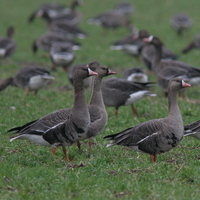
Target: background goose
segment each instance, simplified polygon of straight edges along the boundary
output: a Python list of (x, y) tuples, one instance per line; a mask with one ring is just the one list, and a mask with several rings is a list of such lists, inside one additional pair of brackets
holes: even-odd
[(48, 51), (49, 53), (52, 44), (55, 42), (67, 42), (71, 44), (72, 44), (72, 48), (74, 49), (78, 49), (80, 48), (80, 44), (72, 40), (65, 37), (64, 35), (53, 32), (49, 32), (41, 36), (34, 40), (33, 44), (32, 45), (32, 49), (33, 53), (36, 53), (38, 49), (43, 49), (41, 50)]
[(156, 51), (156, 53), (154, 56), (152, 64), (152, 69), (154, 73), (157, 77), (157, 80), (160, 87), (167, 93), (167, 87), (170, 80), (171, 79), (175, 77), (181, 77), (186, 80), (192, 85), (195, 85), (200, 84), (200, 68), (189, 65), (180, 61), (174, 60), (169, 60), (165, 59), (161, 60), (162, 48), (163, 43), (162, 43), (158, 37), (151, 36), (148, 38), (144, 39), (144, 41), (151, 44), (155, 47)]
[(148, 82), (148, 77), (147, 75), (141, 67), (133, 67), (135, 68), (130, 68), (125, 70), (123, 73), (123, 74), (122, 78), (132, 82), (139, 82), (143, 83)]
[(85, 132), (87, 131), (90, 124), (90, 116), (88, 111), (88, 107), (85, 100), (83, 84), (83, 79), (91, 75), (98, 75), (86, 66), (77, 68), (74, 74), (74, 92), (75, 94), (73, 107), (69, 109), (64, 109), (56, 111), (45, 116), (40, 119), (30, 122), (20, 127), (17, 127), (9, 130), (9, 132), (13, 132), (13, 134), (18, 134), (10, 139), (10, 141), (17, 139), (24, 139), (29, 140), (37, 144), (48, 146), (52, 148), (52, 152), (55, 156), (56, 147), (62, 146), (66, 161), (70, 161), (65, 147), (71, 145), (79, 140), (83, 137)]
[(50, 57), (53, 64), (52, 69), (54, 70), (59, 66), (60, 66), (66, 71), (68, 71), (69, 67), (73, 62), (75, 58), (75, 55), (72, 44), (68, 42), (55, 42), (51, 45), (50, 52)]
[(90, 102), (88, 105), (91, 122), (91, 123), (88, 128), (88, 130), (83, 139), (89, 139), (89, 145), (91, 150), (92, 142), (92, 138), (93, 138), (100, 134), (104, 129), (107, 123), (108, 119), (107, 114), (103, 100), (101, 89), (101, 84), (102, 78), (107, 76), (110, 75), (115, 74), (117, 73), (113, 71), (108, 68), (108, 67), (97, 64), (99, 63), (94, 64), (92, 61), (89, 65), (89, 67), (93, 70), (98, 73), (98, 75), (94, 77), (92, 77), (93, 81), (92, 86), (92, 93), (91, 97)]
[(128, 81), (127, 80), (114, 77), (113, 77), (102, 81), (101, 88), (103, 96), (104, 103), (106, 106), (110, 106), (115, 107), (115, 115), (119, 114), (118, 113), (118, 109), (120, 106), (124, 106), (131, 105), (133, 114), (137, 116), (138, 116), (137, 110), (136, 109), (133, 105), (135, 102), (147, 96), (156, 96), (156, 94), (154, 94), (148, 91), (148, 88), (152, 86), (152, 85), (147, 82), (148, 83), (136, 83)]
[(200, 34), (198, 35), (197, 35), (195, 39), (182, 49), (182, 53), (185, 54), (189, 52), (193, 49), (200, 49)]
[(16, 44), (14, 40), (12, 39), (14, 32), (14, 27), (11, 26), (7, 28), (7, 36), (5, 37), (0, 37), (0, 59), (4, 59), (10, 57), (15, 52), (16, 48)]
[(184, 126), (184, 136), (190, 136), (200, 140), (200, 120), (196, 121), (190, 124)]
[(22, 89), (28, 91), (32, 91), (36, 94), (38, 90), (39, 90), (51, 82), (54, 78), (55, 77), (51, 76), (49, 71), (44, 68), (43, 68), (39, 66), (29, 65), (22, 68), (18, 71), (14, 77), (12, 77), (2, 80), (0, 84), (0, 90), (6, 89), (5, 88), (9, 85), (11, 85)]
[(175, 15), (174, 15), (172, 19), (171, 20), (171, 24), (172, 28), (176, 31), (179, 36), (180, 36), (184, 33), (183, 32), (190, 29), (192, 25), (192, 19), (189, 17), (190, 16), (184, 13), (179, 13)]
[(114, 6), (114, 10), (115, 10), (121, 13), (128, 15), (132, 14), (134, 12), (134, 8), (129, 2), (123, 1), (125, 2), (120, 2)]
[(151, 161), (156, 161), (156, 154), (163, 153), (170, 150), (178, 145), (181, 140), (182, 140), (184, 131), (182, 117), (177, 103), (176, 94), (180, 89), (185, 87), (189, 87), (191, 86), (179, 78), (175, 78), (170, 81), (169, 85), (168, 106), (168, 116), (165, 118), (156, 119), (144, 122), (133, 127), (127, 129), (119, 133), (113, 135), (109, 135), (104, 138), (110, 140), (114, 140), (113, 143), (106, 145), (109, 147), (114, 145), (118, 145), (127, 146), (136, 151), (146, 153), (151, 155)]

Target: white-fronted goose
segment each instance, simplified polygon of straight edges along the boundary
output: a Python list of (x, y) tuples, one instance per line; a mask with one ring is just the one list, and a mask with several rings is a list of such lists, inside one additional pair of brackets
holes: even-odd
[(104, 129), (107, 123), (108, 118), (107, 115), (107, 114), (103, 100), (101, 89), (101, 84), (102, 78), (109, 75), (115, 74), (117, 73), (113, 71), (108, 68), (108, 67), (100, 65), (99, 66), (95, 66), (93, 62), (92, 61), (89, 65), (89, 67), (93, 70), (98, 73), (98, 75), (94, 77), (92, 77), (93, 79), (92, 95), (91, 96), (90, 102), (88, 105), (91, 122), (91, 123), (88, 128), (88, 130), (83, 139), (89, 139), (89, 145), (91, 150), (92, 143), (92, 139), (101, 133)]
[(198, 35), (197, 35), (195, 39), (182, 49), (182, 53), (185, 54), (189, 52), (193, 49), (200, 49), (200, 34)]
[(125, 70), (123, 74), (122, 78), (132, 82), (139, 82), (143, 83), (148, 82), (148, 77), (147, 75), (141, 67), (133, 67), (135, 68), (130, 68)]
[(52, 44), (55, 42), (64, 42), (71, 43), (73, 48), (73, 49), (77, 49), (80, 48), (80, 44), (79, 43), (67, 38), (63, 35), (58, 33), (53, 32), (49, 32), (41, 36), (34, 40), (33, 44), (32, 45), (32, 49), (33, 53), (36, 53), (38, 49), (43, 49), (41, 50), (48, 51), (49, 53)]
[(167, 87), (170, 80), (171, 79), (175, 77), (181, 77), (186, 80), (192, 85), (195, 85), (200, 84), (200, 68), (189, 65), (180, 61), (174, 60), (161, 59), (162, 49), (163, 44), (158, 37), (151, 36), (148, 38), (144, 39), (144, 41), (151, 44), (155, 47), (156, 53), (154, 56), (152, 63), (152, 69), (156, 76), (157, 76), (157, 80), (160, 87), (167, 93)]
[(190, 124), (184, 126), (184, 136), (190, 136), (200, 140), (200, 120), (196, 121)]
[(177, 32), (177, 34), (181, 36), (183, 33), (185, 31), (190, 29), (192, 25), (192, 19), (189, 17), (190, 16), (184, 13), (179, 13), (175, 15), (174, 15), (171, 20), (171, 25), (173, 29)]
[(74, 25), (79, 23), (80, 21), (80, 17), (78, 13), (76, 12), (76, 8), (82, 4), (82, 1), (80, 0), (75, 0), (71, 2), (70, 8), (67, 8), (66, 6), (55, 3), (47, 3), (43, 4), (35, 11), (31, 14), (28, 20), (28, 22), (33, 22), (36, 17), (39, 17), (45, 20), (49, 24), (56, 21), (60, 21), (63, 20)]
[(165, 118), (156, 119), (144, 122), (133, 127), (131, 127), (123, 131), (113, 135), (109, 135), (104, 138), (110, 140), (114, 140), (113, 143), (106, 145), (108, 147), (115, 145), (129, 146), (133, 150), (145, 153), (150, 154), (151, 161), (156, 162), (156, 155), (162, 153), (166, 152), (177, 146), (180, 142), (182, 140), (184, 131), (182, 118), (177, 101), (176, 97), (177, 93), (180, 89), (186, 87), (191, 86), (179, 78), (175, 78), (170, 81), (169, 85), (168, 106), (168, 116)]
[(22, 68), (18, 71), (14, 77), (12, 77), (2, 80), (0, 84), (0, 90), (6, 89), (5, 88), (9, 85), (11, 85), (22, 89), (28, 91), (32, 91), (36, 94), (38, 90), (39, 90), (51, 82), (54, 78), (55, 77), (51, 76), (49, 71), (44, 68), (39, 66), (29, 65)]
[(6, 37), (0, 37), (0, 59), (4, 59), (10, 57), (15, 52), (16, 48), (16, 44), (12, 37), (13, 37), (14, 31), (14, 27), (11, 26), (7, 28), (7, 32)]
[(59, 66), (60, 66), (66, 71), (68, 71), (69, 67), (73, 62), (75, 58), (75, 55), (72, 44), (68, 42), (55, 42), (51, 45), (50, 52), (50, 57), (53, 64), (52, 69), (54, 70)]
[(89, 126), (91, 122), (89, 113), (84, 94), (83, 79), (91, 75), (98, 75), (86, 66), (77, 68), (74, 74), (74, 92), (75, 94), (73, 107), (68, 109), (62, 109), (49, 114), (45, 116), (40, 119), (30, 122), (20, 127), (17, 127), (9, 130), (9, 132), (14, 132), (11, 134), (17, 134), (17, 136), (11, 137), (10, 141), (17, 139), (24, 139), (29, 140), (37, 144), (51, 147), (53, 155), (55, 155), (56, 148), (61, 145), (66, 159), (68, 161), (70, 160), (65, 147), (73, 144), (79, 141), (83, 137)]
[(123, 1), (125, 2), (120, 2), (114, 6), (114, 10), (115, 10), (121, 13), (128, 15), (132, 14), (134, 11), (134, 9), (130, 2), (129, 2)]
[(115, 115), (119, 114), (118, 113), (118, 109), (120, 106), (124, 106), (131, 105), (133, 114), (137, 116), (138, 116), (137, 110), (136, 109), (133, 105), (135, 102), (147, 96), (155, 96), (157, 95), (152, 93), (147, 90), (147, 89), (152, 86), (148, 82), (146, 83), (136, 83), (128, 81), (124, 79), (121, 79), (116, 77), (112, 77), (102, 81), (101, 88), (103, 96), (104, 103), (106, 106), (110, 106), (115, 107)]

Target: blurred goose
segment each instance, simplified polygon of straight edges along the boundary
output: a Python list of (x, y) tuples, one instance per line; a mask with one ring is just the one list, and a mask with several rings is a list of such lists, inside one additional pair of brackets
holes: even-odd
[(59, 21), (57, 22), (51, 23), (49, 27), (49, 29), (50, 31), (62, 34), (67, 38), (70, 39), (76, 39), (74, 38), (85, 39), (87, 36), (87, 34), (77, 26), (73, 25), (70, 24), (70, 23), (63, 21)]
[(64, 35), (53, 32), (49, 32), (41, 36), (34, 40), (33, 44), (32, 45), (32, 49), (33, 53), (36, 53), (38, 49), (43, 49), (41, 50), (48, 51), (49, 53), (52, 44), (55, 42), (67, 42), (71, 44), (72, 44), (72, 48), (75, 50), (80, 48), (80, 44), (72, 40), (65, 37)]
[(183, 13), (179, 13), (174, 16), (173, 17), (171, 20), (171, 24), (172, 28), (176, 31), (179, 36), (180, 36), (184, 33), (183, 32), (191, 28), (192, 24), (192, 21), (190, 17), (189, 16), (189, 15)]
[(128, 81), (127, 80), (114, 77), (102, 81), (101, 88), (103, 96), (104, 103), (106, 106), (110, 106), (115, 107), (115, 115), (119, 114), (118, 113), (118, 109), (120, 106), (124, 106), (131, 105), (133, 114), (136, 116), (138, 116), (137, 110), (136, 109), (133, 105), (135, 102), (147, 96), (156, 96), (156, 94), (154, 94), (148, 91), (148, 88), (152, 86), (152, 85), (147, 82), (148, 83), (136, 83)]
[(124, 1), (125, 2), (120, 2), (114, 6), (114, 10), (115, 10), (121, 13), (128, 15), (132, 14), (134, 11), (134, 9), (132, 5), (128, 2)]
[(0, 37), (0, 59), (4, 59), (10, 57), (15, 52), (16, 48), (16, 44), (14, 40), (12, 39), (14, 32), (14, 27), (11, 26), (7, 28), (7, 36), (5, 37)]
[(150, 120), (129, 128), (125, 130), (113, 135), (109, 135), (103, 138), (108, 140), (112, 140), (114, 141), (106, 146), (109, 147), (114, 145), (118, 145), (127, 146), (133, 150), (145, 153), (150, 154), (151, 161), (156, 162), (156, 155), (162, 153), (166, 152), (177, 146), (180, 142), (182, 140), (184, 131), (182, 118), (177, 101), (176, 97), (177, 92), (182, 88), (186, 87), (190, 87), (190, 85), (179, 78), (175, 78), (170, 81), (169, 85), (168, 106), (168, 116), (164, 118)]
[(51, 60), (53, 64), (52, 69), (55, 70), (58, 66), (62, 66), (62, 68), (66, 71), (68, 71), (69, 67), (73, 62), (75, 58), (75, 55), (72, 44), (68, 42), (54, 42), (51, 46), (50, 50), (50, 54)]
[(159, 85), (165, 92), (167, 95), (167, 87), (170, 80), (171, 79), (175, 77), (181, 77), (186, 80), (192, 85), (195, 85), (200, 84), (200, 68), (198, 67), (194, 67), (185, 63), (175, 60), (170, 60), (164, 59), (166, 60), (161, 60), (162, 48), (162, 43), (158, 37), (150, 36), (149, 38), (145, 38), (144, 41), (151, 44), (155, 47), (156, 53), (154, 56), (152, 63), (152, 69), (155, 75), (157, 76), (157, 80)]
[(55, 3), (47, 3), (43, 4), (35, 11), (31, 14), (28, 20), (29, 22), (33, 22), (36, 17), (39, 17), (47, 21), (49, 24), (53, 22), (58, 21), (64, 20), (74, 25), (75, 24), (79, 23), (80, 19), (80, 17), (78, 13), (76, 12), (76, 8), (82, 4), (82, 1), (80, 0), (75, 0), (71, 2), (70, 8), (67, 8), (66, 6)]
[(20, 127), (12, 128), (7, 132), (14, 132), (11, 134), (18, 134), (10, 139), (11, 142), (16, 139), (24, 139), (29, 140), (37, 144), (51, 147), (53, 153), (55, 156), (56, 149), (58, 146), (62, 146), (66, 161), (70, 161), (66, 150), (66, 146), (69, 146), (75, 143), (81, 139), (87, 131), (90, 124), (90, 117), (84, 94), (83, 82), (84, 78), (85, 78), (91, 75), (98, 75), (86, 66), (78, 68), (77, 69), (74, 74), (74, 94), (75, 92), (74, 100), (74, 104), (72, 108), (66, 109), (62, 109), (51, 113), (37, 120), (28, 123)]
[(93, 62), (89, 64), (89, 67), (93, 70), (99, 74), (93, 78), (93, 82), (92, 95), (90, 101), (90, 102), (88, 105), (91, 122), (91, 123), (88, 128), (88, 130), (83, 139), (89, 139), (89, 144), (91, 150), (92, 142), (92, 138), (93, 138), (100, 134), (104, 129), (107, 123), (108, 119), (107, 114), (103, 100), (101, 89), (101, 82), (103, 77), (117, 73), (108, 68), (108, 67), (96, 64), (95, 66)]
[(132, 82), (139, 82), (143, 83), (148, 82), (148, 77), (147, 75), (142, 68), (138, 67), (133, 67), (135, 68), (130, 68), (125, 70), (123, 74), (123, 77), (122, 78)]
[(200, 120), (196, 121), (190, 124), (184, 126), (184, 136), (190, 136), (200, 140)]
[(28, 91), (32, 91), (36, 94), (38, 90), (39, 90), (44, 87), (51, 82), (54, 78), (55, 77), (51, 76), (49, 71), (48, 71), (44, 68), (37, 66), (31, 65), (29, 65), (22, 68), (18, 71), (14, 77), (10, 77), (1, 81), (0, 86), (0, 91), (4, 89), (9, 85), (11, 85), (22, 89)]
[(182, 53), (185, 54), (189, 52), (194, 49), (200, 49), (200, 34), (198, 35), (197, 35), (195, 39), (182, 49)]

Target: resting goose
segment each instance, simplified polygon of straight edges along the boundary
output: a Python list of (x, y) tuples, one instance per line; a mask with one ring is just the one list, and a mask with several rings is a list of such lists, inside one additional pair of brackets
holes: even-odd
[(149, 38), (145, 38), (144, 41), (154, 46), (156, 51), (156, 53), (153, 58), (152, 65), (152, 69), (157, 78), (158, 83), (159, 85), (165, 92), (167, 95), (167, 87), (170, 80), (171, 79), (175, 77), (181, 77), (186, 80), (192, 85), (195, 85), (200, 84), (200, 68), (198, 67), (194, 67), (180, 61), (174, 60), (161, 59), (162, 49), (163, 44), (158, 37), (150, 36)]
[(184, 33), (183, 32), (190, 29), (192, 25), (192, 21), (190, 17), (188, 17), (190, 16), (184, 13), (179, 13), (175, 15), (174, 15), (172, 19), (171, 20), (171, 24), (172, 28), (176, 31), (179, 36), (180, 36)]
[(15, 52), (16, 48), (16, 44), (14, 40), (12, 39), (14, 32), (14, 28), (11, 26), (7, 28), (7, 36), (5, 37), (0, 37), (0, 59), (4, 59), (10, 57)]
[(148, 77), (147, 75), (142, 68), (138, 67), (134, 67), (132, 68), (126, 69), (123, 74), (123, 77), (122, 78), (132, 82), (142, 82), (140, 83), (148, 82)]
[(71, 44), (73, 49), (75, 50), (80, 48), (80, 44), (72, 40), (67, 38), (63, 35), (58, 33), (53, 32), (49, 32), (41, 36), (34, 40), (33, 44), (32, 45), (32, 49), (33, 53), (36, 53), (38, 49), (43, 49), (41, 50), (47, 51), (49, 52), (51, 47), (54, 42), (66, 42)]
[(73, 107), (68, 109), (62, 109), (51, 113), (37, 120), (28, 123), (20, 127), (12, 128), (7, 132), (14, 132), (11, 134), (18, 134), (10, 139), (11, 142), (16, 139), (24, 139), (29, 140), (37, 144), (51, 147), (53, 155), (55, 155), (56, 148), (61, 145), (65, 156), (65, 160), (70, 161), (65, 147), (73, 144), (80, 140), (84, 135), (88, 129), (91, 122), (89, 113), (84, 94), (83, 80), (89, 76), (93, 75), (97, 75), (97, 73), (92, 71), (91, 69), (86, 66), (77, 68), (74, 74), (74, 92), (75, 94)]
[(69, 68), (69, 67), (73, 62), (75, 58), (75, 55), (72, 44), (68, 42), (55, 42), (51, 45), (50, 52), (50, 57), (53, 64), (52, 69), (54, 70), (59, 66), (60, 66), (67, 72)]
[(27, 91), (33, 91), (35, 95), (38, 91), (39, 90), (44, 87), (51, 82), (54, 78), (55, 77), (51, 76), (49, 71), (42, 67), (33, 65), (29, 65), (22, 68), (18, 71), (14, 77), (10, 77), (1, 81), (0, 86), (0, 90), (2, 90), (6, 88), (7, 86), (11, 85), (22, 89)]
[(196, 121), (190, 124), (184, 126), (184, 136), (190, 136), (200, 140), (200, 120)]
[(103, 138), (110, 140), (115, 140), (111, 143), (106, 146), (109, 147), (115, 145), (129, 146), (133, 150), (145, 153), (150, 154), (151, 161), (156, 162), (156, 155), (170, 150), (178, 145), (182, 139), (184, 131), (182, 117), (178, 105), (176, 97), (178, 92), (182, 88), (186, 87), (190, 87), (190, 85), (179, 78), (175, 78), (170, 81), (169, 85), (168, 106), (168, 116), (164, 118), (156, 119), (144, 122), (133, 127), (131, 127), (125, 130), (113, 135), (109, 135)]
[(200, 34), (198, 35), (197, 35), (195, 39), (182, 49), (182, 53), (185, 54), (189, 52), (193, 49), (200, 49)]
[(118, 115), (118, 110), (120, 106), (124, 106), (131, 105), (133, 114), (138, 117), (138, 115), (137, 111), (133, 104), (137, 101), (147, 96), (156, 96), (156, 94), (154, 94), (148, 91), (148, 88), (152, 86), (152, 85), (147, 82), (148, 83), (137, 83), (131, 82), (127, 80), (118, 78), (117, 77), (113, 77), (102, 81), (101, 88), (103, 96), (104, 103), (106, 106), (110, 106), (115, 107), (115, 115)]

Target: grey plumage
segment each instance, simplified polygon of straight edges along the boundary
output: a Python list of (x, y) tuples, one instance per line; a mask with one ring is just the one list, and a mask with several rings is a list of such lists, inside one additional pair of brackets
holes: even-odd
[(200, 120), (198, 120), (194, 122), (184, 126), (184, 136), (190, 136), (200, 140)]

